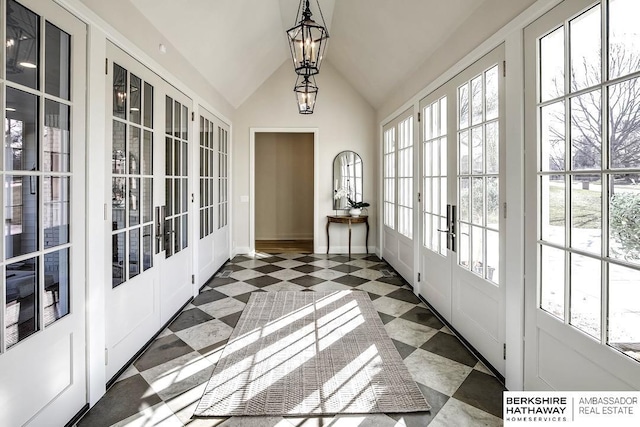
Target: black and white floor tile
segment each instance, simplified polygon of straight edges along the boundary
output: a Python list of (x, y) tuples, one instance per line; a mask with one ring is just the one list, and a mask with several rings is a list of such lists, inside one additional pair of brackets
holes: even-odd
[[(118, 380), (105, 395), (79, 422), (77, 426), (184, 426), (199, 427), (222, 426), (299, 427), (332, 426), (337, 427), (398, 426), (501, 426), (503, 385), (485, 368), (415, 295), (407, 283), (400, 276), (385, 274), (393, 270), (376, 256), (354, 255), (350, 258), (342, 255), (305, 255), (297, 254), (259, 255), (254, 257), (238, 256), (224, 265), (220, 272), (204, 286), (200, 293)], [(432, 407), (428, 413), (358, 415), (304, 418), (294, 417), (242, 417), (203, 419), (190, 419), (206, 384), (251, 293), (284, 290), (310, 291), (356, 289), (368, 292), (390, 336), (418, 385)]]

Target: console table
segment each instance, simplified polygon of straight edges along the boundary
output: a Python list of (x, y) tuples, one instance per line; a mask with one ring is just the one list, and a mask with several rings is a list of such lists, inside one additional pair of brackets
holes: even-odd
[(326, 232), (327, 234), (327, 254), (329, 253), (330, 243), (329, 231), (329, 227), (331, 223), (337, 223), (348, 224), (349, 235), (348, 236), (348, 243), (349, 259), (351, 256), (351, 224), (357, 224), (364, 223), (366, 226), (366, 237), (365, 242), (366, 252), (368, 255), (368, 239), (369, 231), (368, 216), (362, 215), (357, 217), (353, 217), (348, 215), (328, 215), (327, 218)]

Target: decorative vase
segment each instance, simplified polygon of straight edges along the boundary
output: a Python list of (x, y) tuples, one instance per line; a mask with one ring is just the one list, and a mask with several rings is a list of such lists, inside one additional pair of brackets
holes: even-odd
[(351, 208), (349, 211), (350, 216), (355, 217), (361, 216), (360, 215), (362, 211), (360, 208)]

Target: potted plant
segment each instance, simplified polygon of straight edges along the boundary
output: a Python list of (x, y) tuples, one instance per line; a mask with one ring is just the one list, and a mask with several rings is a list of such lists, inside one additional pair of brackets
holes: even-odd
[(347, 197), (347, 201), (350, 208), (349, 213), (352, 217), (358, 217), (362, 212), (362, 208), (370, 207), (369, 203), (363, 201), (357, 202), (352, 199), (348, 196)]

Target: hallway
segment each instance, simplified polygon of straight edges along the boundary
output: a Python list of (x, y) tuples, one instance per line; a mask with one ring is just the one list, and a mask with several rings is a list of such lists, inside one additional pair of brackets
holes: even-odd
[[(473, 426), (477, 425), (502, 426), (502, 385), (418, 299), (404, 280), (376, 256), (355, 255), (350, 259), (344, 255), (259, 254), (254, 257), (238, 256), (226, 263), (217, 275), (204, 286), (200, 293), (118, 380), (80, 422), (78, 426), (235, 426), (285, 427), (300, 426)], [(356, 289), (368, 292), (401, 356), (432, 408), (428, 413), (356, 415), (314, 418), (268, 417), (190, 419), (195, 407), (251, 292), (290, 290), (306, 291)]]

